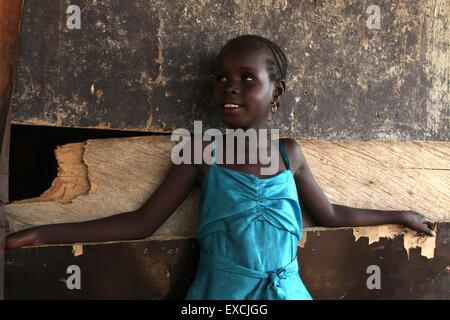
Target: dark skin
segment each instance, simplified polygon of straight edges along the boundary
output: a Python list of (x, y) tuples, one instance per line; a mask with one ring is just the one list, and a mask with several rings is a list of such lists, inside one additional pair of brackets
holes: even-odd
[[(10, 249), (41, 244), (94, 242), (141, 239), (151, 236), (169, 217), (185, 199), (195, 186), (202, 191), (204, 179), (210, 165), (204, 162), (200, 164), (188, 164), (172, 165), (164, 180), (142, 206), (137, 210), (90, 221), (39, 226), (8, 235), (6, 239), (5, 248)], [(213, 93), (213, 104), (220, 118), (229, 128), (256, 129), (267, 128), (266, 120), (271, 110), (271, 102), (278, 103), (285, 92), (285, 80), (270, 81), (266, 59), (271, 56), (268, 50), (256, 50), (253, 43), (246, 41), (225, 47), (217, 57), (216, 68), (216, 77)], [(294, 139), (283, 138), (279, 140), (286, 148), (301, 205), (319, 225), (327, 227), (362, 226), (389, 224), (399, 224), (426, 235), (434, 235), (432, 230), (435, 224), (432, 220), (416, 212), (410, 211), (389, 211), (354, 208), (330, 203), (312, 175), (300, 146)], [(258, 160), (258, 164), (219, 164), (230, 169), (249, 173), (264, 179), (271, 177), (260, 175), (262, 165)], [(240, 109), (234, 113), (226, 113), (223, 107), (225, 103), (240, 104)], [(287, 169), (280, 154), (278, 173)], [(248, 156), (248, 146), (246, 146), (246, 161)], [(211, 142), (205, 141), (203, 148)]]

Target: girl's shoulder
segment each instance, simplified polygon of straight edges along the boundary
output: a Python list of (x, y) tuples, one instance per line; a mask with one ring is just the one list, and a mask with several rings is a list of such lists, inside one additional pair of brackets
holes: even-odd
[[(204, 156), (206, 147), (212, 144), (212, 141), (204, 140), (202, 139), (200, 144), (191, 143), (190, 148), (191, 146), (191, 162), (199, 173), (200, 174), (204, 174), (208, 169), (210, 164), (206, 162)], [(197, 156), (195, 159), (195, 154), (197, 154)]]
[(305, 158), (303, 152), (302, 152), (300, 144), (294, 139), (288, 137), (286, 138), (280, 138), (278, 143), (283, 144), (283, 145), (288, 155), (289, 161), (291, 168), (291, 170), (295, 173), (300, 168), (301, 168), (305, 161)]

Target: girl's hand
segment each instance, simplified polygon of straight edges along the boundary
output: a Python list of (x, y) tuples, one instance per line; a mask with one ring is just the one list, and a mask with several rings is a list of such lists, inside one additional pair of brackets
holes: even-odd
[(23, 230), (15, 233), (9, 234), (6, 238), (5, 249), (12, 249), (19, 248), (25, 246), (33, 246), (41, 244), (43, 244), (39, 236), (38, 229), (36, 228), (30, 228), (32, 229)]
[(402, 214), (401, 224), (409, 228), (418, 232), (424, 233), (430, 236), (437, 236), (433, 230), (435, 226), (435, 222), (432, 220), (416, 212), (408, 210), (410, 211), (403, 211)]

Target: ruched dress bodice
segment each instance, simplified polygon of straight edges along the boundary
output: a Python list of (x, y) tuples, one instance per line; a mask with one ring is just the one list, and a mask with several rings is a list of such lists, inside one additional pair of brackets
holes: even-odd
[(312, 300), (300, 277), (297, 256), (297, 246), (302, 234), (302, 216), (295, 181), (291, 171), (286, 150), (283, 144), (279, 142), (279, 149), (287, 169), (267, 178), (261, 178), (255, 175), (217, 165), (215, 159), (215, 142), (213, 142), (212, 162), (205, 176), (200, 201), (200, 212), (195, 234), (200, 245), (200, 261), (195, 277), (186, 297), (189, 300), (288, 300)]

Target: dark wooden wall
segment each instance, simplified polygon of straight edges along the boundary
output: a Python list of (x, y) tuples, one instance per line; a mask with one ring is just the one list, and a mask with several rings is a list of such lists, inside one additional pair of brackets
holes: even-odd
[[(184, 299), (195, 275), (199, 254), (199, 247), (195, 238), (185, 237), (164, 237), (157, 239), (97, 244), (87, 244), (80, 246), (57, 245), (20, 249), (6, 252), (6, 274), (5, 293), (7, 299)], [(376, 242), (369, 244), (368, 239), (363, 237), (355, 241), (353, 228), (345, 228), (322, 230), (310, 230), (303, 234), (308, 238), (303, 247), (299, 247), (298, 254), (301, 278), (315, 300), (331, 299), (450, 299), (450, 255), (450, 223), (441, 223), (437, 226), (436, 246), (434, 250), (434, 256), (430, 259), (421, 255), (419, 247), (411, 249), (408, 256), (404, 243), (404, 235), (397, 235), (391, 239), (382, 237)], [(80, 268), (80, 289), (68, 289), (66, 281), (72, 274), (67, 272), (67, 268), (73, 264)], [(378, 265), (380, 272), (380, 289), (368, 289), (367, 280), (373, 273), (367, 271), (369, 266)]]
[[(17, 90), (14, 95), (13, 118), (15, 123), (157, 131), (169, 131), (175, 128), (192, 128), (193, 120), (205, 120), (204, 127), (221, 127), (209, 102), (211, 85), (210, 72), (212, 58), (227, 40), (241, 34), (253, 33), (265, 36), (277, 42), (285, 51), (290, 61), (287, 92), (278, 115), (271, 121), (271, 125), (294, 138), (347, 139), (449, 140), (450, 101), (449, 97), (450, 75), (449, 26), (450, 2), (431, 0), (394, 1), (390, 0), (369, 1), (351, 0), (219, 1), (160, 1), (140, 0), (128, 2), (107, 0), (95, 1), (80, 0), (75, 3), (81, 8), (81, 30), (66, 28), (67, 8), (73, 1), (53, 0), (42, 2), (26, 0), (23, 12), (20, 59)], [(381, 8), (381, 29), (369, 29), (367, 8), (374, 3)]]

